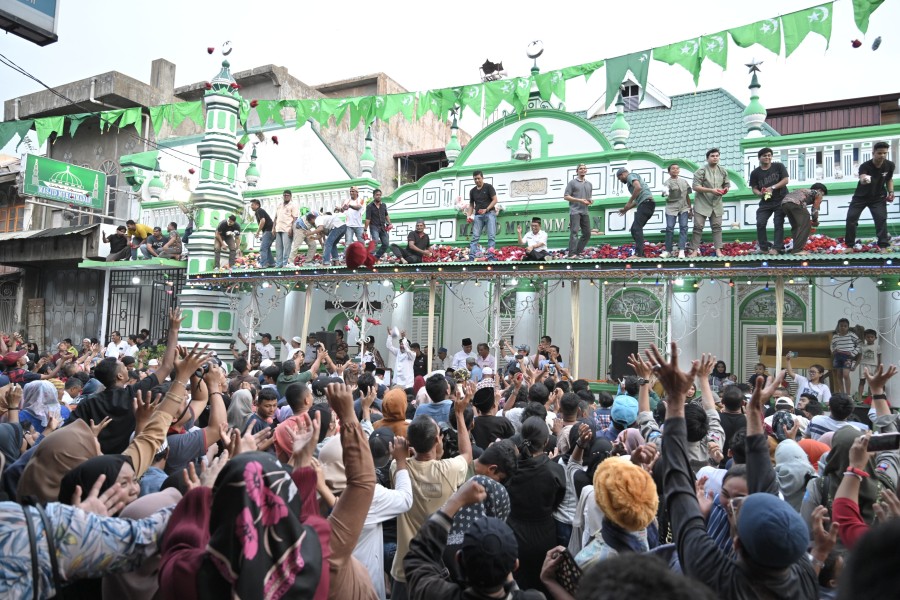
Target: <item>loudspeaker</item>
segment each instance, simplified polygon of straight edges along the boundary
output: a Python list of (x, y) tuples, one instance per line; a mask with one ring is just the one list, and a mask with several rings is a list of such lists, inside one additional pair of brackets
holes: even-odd
[(318, 341), (324, 344), (326, 349), (331, 357), (333, 357), (335, 353), (337, 336), (333, 331), (320, 331), (312, 333)]
[(638, 342), (634, 340), (612, 340), (611, 345), (611, 364), (610, 373), (616, 381), (627, 375), (635, 375), (634, 371), (628, 364), (627, 360), (630, 355), (638, 353)]

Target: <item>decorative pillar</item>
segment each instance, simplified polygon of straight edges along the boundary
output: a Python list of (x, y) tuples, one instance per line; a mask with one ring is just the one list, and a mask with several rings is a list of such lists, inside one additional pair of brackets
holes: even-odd
[[(220, 71), (211, 82), (204, 96), (206, 111), (206, 129), (203, 139), (198, 145), (201, 165), (199, 183), (191, 197), (191, 203), (197, 208), (194, 234), (191, 236), (188, 275), (211, 271), (214, 265), (214, 247), (215, 229), (220, 221), (230, 214), (242, 215), (243, 209), (242, 196), (236, 185), (236, 171), (242, 152), (237, 143), (238, 116), (241, 98), (229, 69), (229, 62), (224, 60)], [(221, 355), (227, 355), (229, 341), (234, 337), (234, 319), (225, 292), (198, 289), (188, 286), (182, 292), (179, 298), (185, 317), (182, 329), (184, 342), (206, 344)]]
[(437, 280), (432, 278), (429, 283), (428, 323), (428, 342), (427, 365), (427, 370), (430, 374), (432, 370), (432, 360), (436, 353), (434, 346), (435, 305)]
[(462, 150), (461, 146), (458, 139), (458, 123), (455, 113), (451, 125), (451, 136), (449, 141), (445, 148), (445, 152), (448, 162), (448, 166), (453, 166)]
[[(291, 287), (291, 291), (287, 293), (284, 300), (283, 317), (283, 323), (281, 335), (287, 336), (289, 343), (291, 337), (295, 336), (301, 331), (302, 323), (302, 317), (305, 311), (305, 295)], [(286, 355), (281, 358), (286, 360)]]
[[(413, 303), (413, 295), (412, 286), (407, 282), (394, 282), (395, 290), (392, 300), (394, 305), (391, 320), (391, 326), (396, 327), (400, 330), (406, 330), (408, 334), (412, 325)], [(395, 364), (395, 359), (392, 355), (388, 357), (389, 366), (393, 368)], [(407, 291), (399, 291), (401, 287), (405, 290), (409, 288)]]
[[(882, 282), (878, 286), (878, 324), (879, 342), (882, 358), (882, 362), (886, 367), (890, 365), (900, 365), (900, 277), (883, 277), (878, 280)], [(889, 389), (888, 396), (891, 406), (895, 408), (900, 407), (900, 383), (892, 382), (888, 384)]]
[[(691, 360), (699, 359), (700, 354), (697, 344), (697, 289), (693, 287), (693, 282), (679, 279), (670, 284), (671, 293), (669, 307), (669, 339), (677, 343), (680, 351), (679, 358), (679, 365), (689, 365)], [(676, 283), (681, 280), (681, 284)]]
[(613, 148), (616, 150), (626, 149), (626, 142), (630, 134), (630, 126), (627, 122), (624, 116), (624, 99), (620, 91), (616, 103), (616, 117), (611, 127), (611, 139), (613, 143)]
[(372, 140), (371, 127), (369, 127), (366, 134), (364, 151), (360, 157), (360, 167), (361, 177), (366, 178), (371, 178), (376, 161), (372, 148)]
[(572, 322), (572, 339), (570, 371), (573, 377), (577, 378), (579, 370), (580, 338), (581, 327), (580, 326), (580, 280), (576, 279), (571, 281), (571, 300)]
[(745, 138), (755, 138), (764, 137), (762, 130), (762, 126), (765, 122), (767, 114), (766, 110), (759, 99), (759, 90), (761, 86), (758, 81), (757, 74), (760, 70), (758, 65), (761, 64), (754, 61), (748, 66), (752, 75), (751, 82), (749, 88), (751, 92), (750, 102), (743, 112), (743, 119), (747, 132)]
[[(541, 335), (539, 305), (538, 299), (540, 294), (528, 280), (523, 279), (518, 282), (515, 289), (515, 306), (516, 324), (513, 334), (516, 345), (523, 343), (529, 344), (534, 350)], [(499, 339), (494, 341), (499, 343)]]

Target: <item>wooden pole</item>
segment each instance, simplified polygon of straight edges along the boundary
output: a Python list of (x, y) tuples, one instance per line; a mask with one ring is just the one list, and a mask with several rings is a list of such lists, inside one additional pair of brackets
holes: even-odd
[(313, 285), (307, 284), (304, 306), (302, 329), (302, 344), (305, 344), (309, 334), (309, 328), (311, 309), (313, 298)]
[(784, 281), (783, 276), (779, 275), (776, 278), (776, 286), (775, 290), (776, 298), (776, 339), (775, 374), (779, 373), (782, 367), (783, 351), (783, 334), (784, 312)]
[(580, 327), (580, 280), (575, 279), (571, 281), (571, 301), (572, 323), (573, 335), (572, 333), (571, 362), (571, 367), (570, 371), (573, 378), (578, 376), (576, 374), (579, 368)]

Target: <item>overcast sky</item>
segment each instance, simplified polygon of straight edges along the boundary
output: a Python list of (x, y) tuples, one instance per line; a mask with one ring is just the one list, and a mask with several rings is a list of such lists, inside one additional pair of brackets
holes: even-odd
[[(216, 0), (212, 1), (101, 2), (97, 0), (61, 0), (57, 43), (41, 48), (12, 35), (0, 33), (0, 52), (51, 86), (114, 70), (148, 82), (151, 60), (162, 57), (177, 64), (176, 85), (208, 80), (215, 74), (222, 54), (208, 55), (206, 49), (230, 40), (234, 49), (230, 57), (234, 71), (269, 64), (285, 66), (293, 76), (311, 85), (382, 71), (412, 91), (478, 82), (483, 60), (502, 61), (510, 77), (528, 74), (531, 62), (524, 53), (529, 40), (542, 39), (545, 51), (538, 64), (545, 71), (633, 52), (731, 28), (810, 6), (812, 0), (791, 0), (751, 2), (730, 0), (641, 0), (625, 3), (588, 2), (570, 0), (502, 2), (459, 0), (448, 3), (372, 1), (305, 2)], [(831, 46), (827, 53), (824, 39), (813, 33), (789, 59), (779, 58), (758, 45), (744, 50), (730, 43), (727, 72), (707, 60), (696, 88), (687, 70), (653, 60), (648, 80), (668, 95), (721, 87), (747, 103), (749, 77), (743, 65), (755, 57), (763, 62), (761, 100), (767, 108), (900, 91), (896, 75), (900, 57), (900, 39), (891, 36), (887, 25), (900, 23), (900, 0), (887, 0), (875, 13), (865, 38), (853, 23), (851, 0), (835, 1)], [(582, 79), (569, 83), (567, 109), (584, 110), (604, 93), (606, 72), (601, 69), (585, 84)], [(41, 90), (38, 84), (0, 65), (0, 89), (4, 100)], [(878, 52), (869, 48), (879, 34), (885, 37)], [(468, 119), (464, 126), (471, 132), (481, 124)], [(850, 42), (858, 37), (864, 45), (854, 50)]]

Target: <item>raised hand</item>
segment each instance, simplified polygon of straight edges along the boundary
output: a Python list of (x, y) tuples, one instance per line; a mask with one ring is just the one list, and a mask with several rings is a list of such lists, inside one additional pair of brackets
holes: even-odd
[(83, 491), (80, 485), (76, 485), (74, 494), (71, 500), (71, 505), (82, 510), (102, 516), (107, 516), (116, 514), (127, 504), (121, 499), (125, 494), (124, 490), (120, 486), (114, 485), (101, 494), (99, 492), (106, 478), (106, 474), (101, 474), (95, 482), (86, 498), (82, 499), (82, 495)]
[(760, 383), (760, 378), (756, 378), (756, 384), (754, 388), (750, 403), (747, 410), (752, 410), (763, 411), (763, 407), (770, 399), (776, 390), (783, 385), (786, 371), (782, 370), (775, 377), (767, 376), (765, 384)]
[(712, 372), (717, 361), (717, 357), (715, 355), (703, 353), (700, 360), (699, 367), (697, 375), (698, 377), (708, 379)]
[(884, 393), (884, 388), (887, 381), (895, 375), (898, 371), (897, 367), (891, 364), (885, 369), (885, 365), (879, 364), (874, 373), (870, 373), (868, 367), (864, 368), (863, 373), (872, 394), (880, 394)]
[(651, 344), (650, 349), (645, 351), (647, 357), (653, 365), (653, 369), (666, 392), (668, 400), (667, 405), (669, 411), (675, 410), (676, 414), (671, 416), (683, 416), (683, 408), (686, 396), (700, 368), (700, 361), (692, 361), (691, 370), (687, 372), (681, 371), (678, 366), (677, 351), (677, 343), (671, 342), (671, 361), (667, 361), (655, 344)]
[(353, 404), (352, 387), (342, 383), (331, 383), (326, 388), (326, 396), (332, 408), (342, 422), (347, 421), (351, 422), (356, 420), (355, 410)]
[(706, 484), (708, 481), (708, 476), (703, 475), (695, 483), (695, 491), (700, 508), (701, 513), (704, 517), (705, 520), (710, 513), (713, 505), (713, 498), (706, 492)]
[(881, 495), (881, 501), (877, 502), (873, 507), (877, 518), (880, 522), (884, 522), (890, 519), (900, 517), (900, 501), (897, 496), (893, 491), (885, 489)]
[(157, 395), (156, 399), (154, 400), (150, 391), (139, 391), (133, 400), (133, 410), (136, 422), (135, 429), (136, 434), (142, 432), (144, 428), (159, 405), (162, 397), (161, 395)]
[(638, 377), (649, 380), (653, 372), (651, 363), (643, 359), (637, 354), (631, 354), (627, 360), (628, 365), (632, 367)]
[(89, 420), (89, 425), (94, 436), (94, 437), (98, 437), (102, 430), (106, 428), (111, 422), (113, 418), (106, 416), (101, 420), (99, 424), (95, 424), (93, 420)]

